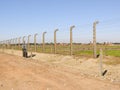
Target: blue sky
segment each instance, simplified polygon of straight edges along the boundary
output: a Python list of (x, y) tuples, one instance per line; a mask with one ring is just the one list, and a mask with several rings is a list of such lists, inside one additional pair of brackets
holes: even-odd
[(97, 26), (97, 41), (100, 42), (108, 41), (109, 42), (120, 42), (119, 36), (120, 34), (120, 0), (0, 0), (0, 33), (1, 31), (0, 37), (0, 41), (18, 37), (22, 36), (26, 36), (30, 34), (33, 35), (36, 33), (39, 33), (37, 42), (41, 42), (42, 33), (45, 31), (47, 32), (46, 37), (46, 41), (49, 42), (53, 42), (53, 33), (56, 28), (60, 29), (57, 33), (57, 38), (58, 42), (69, 42), (69, 28), (72, 24), (76, 26), (74, 31), (73, 32), (73, 41), (76, 42), (87, 42), (92, 41), (92, 25), (95, 20), (99, 20), (99, 24)]

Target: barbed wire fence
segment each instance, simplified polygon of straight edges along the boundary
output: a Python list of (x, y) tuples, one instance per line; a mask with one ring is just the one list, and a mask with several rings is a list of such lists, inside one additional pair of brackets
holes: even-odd
[[(85, 51), (87, 51), (86, 53), (90, 53), (91, 52), (96, 54), (97, 52), (97, 50), (99, 50), (101, 46), (98, 45), (98, 43), (100, 43), (104, 44), (104, 47), (101, 48), (107, 49), (118, 49), (119, 51), (119, 46), (118, 48), (112, 47), (114, 48), (108, 48), (107, 45), (108, 44), (117, 43), (119, 39), (119, 33), (120, 35), (118, 28), (119, 30), (120, 23), (119, 21), (115, 22), (106, 21), (104, 22), (105, 21), (98, 23), (98, 24), (96, 27), (95, 21), (93, 24), (79, 25), (74, 25), (74, 29), (73, 27), (71, 31), (71, 26), (58, 29), (56, 33), (55, 32), (56, 29), (52, 31), (51, 30), (46, 32), (46, 33), (44, 32), (40, 34), (38, 33), (32, 34), (34, 35), (30, 35), (14, 38), (7, 40), (0, 41), (0, 47), (4, 49), (11, 49), (20, 50), (22, 46), (23, 41), (25, 41), (27, 45), (28, 51), (31, 49), (29, 48), (31, 48), (33, 52), (53, 53), (57, 54), (74, 55), (78, 55), (83, 53), (81, 52), (84, 52), (83, 54), (85, 54), (84, 50)], [(96, 44), (97, 42), (97, 46), (96, 48)], [(96, 56), (98, 55), (94, 55), (94, 57)], [(113, 27), (114, 26), (116, 27)], [(96, 29), (97, 28), (97, 31)]]
[[(20, 50), (22, 49), (22, 45), (25, 40), (26, 44), (28, 52), (32, 53), (36, 52), (41, 53), (58, 54), (67, 55), (72, 55), (79, 56), (92, 57), (97, 58), (98, 55), (99, 57), (99, 50), (102, 49), (103, 51), (103, 58), (107, 55), (112, 55), (113, 53), (117, 55), (114, 56), (120, 56), (120, 43), (119, 38), (120, 33), (119, 29), (120, 24), (120, 20), (119, 19), (117, 20), (105, 21), (90, 23), (92, 24), (78, 25), (72, 25), (68, 27), (56, 28), (53, 30), (45, 31), (41, 33), (38, 32), (32, 35), (28, 35), (14, 38), (11, 38), (7, 40), (0, 41), (0, 51), (4, 53), (6, 49), (8, 50), (10, 49), (12, 53), (13, 54), (14, 54), (14, 50)], [(120, 76), (119, 78), (120, 69), (117, 67), (114, 68), (110, 67), (108, 69), (107, 67), (108, 73), (108, 79), (112, 79), (110, 80), (116, 79), (115, 82), (120, 82)], [(100, 65), (100, 72), (103, 72), (102, 69), (107, 69), (101, 66), (103, 65)], [(95, 72), (93, 71), (93, 73), (97, 73)], [(84, 72), (87, 73), (89, 72)], [(101, 63), (103, 63), (102, 61)]]

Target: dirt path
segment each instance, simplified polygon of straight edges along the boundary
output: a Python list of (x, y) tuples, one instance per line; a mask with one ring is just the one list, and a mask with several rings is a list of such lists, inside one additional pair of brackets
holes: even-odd
[(36, 60), (25, 59), (21, 57), (0, 53), (0, 90), (120, 90), (120, 85), (116, 85), (108, 82), (102, 81), (96, 79), (81, 75), (81, 73), (77, 70), (70, 68), (53, 64), (51, 64), (43, 62)]

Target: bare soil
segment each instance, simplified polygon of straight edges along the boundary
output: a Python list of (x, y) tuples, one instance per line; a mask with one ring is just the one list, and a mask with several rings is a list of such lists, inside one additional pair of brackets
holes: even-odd
[[(120, 90), (120, 84), (116, 83), (110, 82), (106, 80), (92, 77), (86, 74), (83, 74), (81, 70), (75, 68), (75, 65), (79, 65), (78, 64), (74, 64), (73, 61), (75, 58), (70, 59), (72, 58), (69, 56), (58, 56), (45, 54), (41, 54), (41, 56), (36, 54), (36, 56), (31, 59), (32, 58), (23, 58), (19, 55), (21, 55), (21, 51), (18, 55), (20, 56), (16, 56), (15, 54), (16, 54), (14, 51), (14, 55), (12, 55), (10, 54), (0, 53), (0, 90)], [(76, 59), (77, 60), (80, 62), (81, 67), (82, 67), (88, 63), (92, 63), (88, 60), (85, 62), (81, 64), (80, 60)], [(97, 66), (94, 64), (93, 64), (93, 66)], [(86, 65), (86, 69), (87, 71), (87, 67)], [(76, 63), (78, 61), (74, 62)], [(57, 57), (57, 61), (56, 59)], [(67, 59), (67, 63), (66, 61)], [(94, 62), (94, 60), (92, 61)], [(69, 67), (70, 66), (72, 67)]]

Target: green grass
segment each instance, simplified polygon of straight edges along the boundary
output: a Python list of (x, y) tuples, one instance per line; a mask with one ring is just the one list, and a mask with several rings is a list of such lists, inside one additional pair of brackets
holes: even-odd
[[(93, 46), (91, 45), (74, 45), (73, 43), (73, 55), (80, 56), (80, 55), (89, 56), (93, 56)], [(104, 55), (108, 55), (118, 57), (120, 57), (120, 46), (113, 46), (101, 45), (97, 45), (97, 54), (99, 54), (99, 51), (101, 47), (103, 49), (103, 53)], [(64, 46), (60, 45), (57, 45), (57, 54), (68, 55), (70, 54), (70, 45), (62, 45)], [(54, 53), (54, 45), (45, 45), (45, 49), (44, 53)], [(42, 45), (38, 45), (40, 46), (37, 46), (37, 52), (42, 53)], [(16, 46), (11, 46), (15, 49), (18, 50), (19, 49), (18, 46), (14, 47)], [(31, 45), (32, 49), (32, 51), (34, 51), (34, 47), (35, 46)]]
[(74, 54), (75, 55), (92, 55), (93, 53), (93, 51), (89, 50), (90, 51), (86, 50), (85, 51), (83, 50), (79, 51), (75, 51)]
[(117, 57), (120, 57), (120, 50), (108, 50), (104, 52), (106, 53), (104, 54)]

